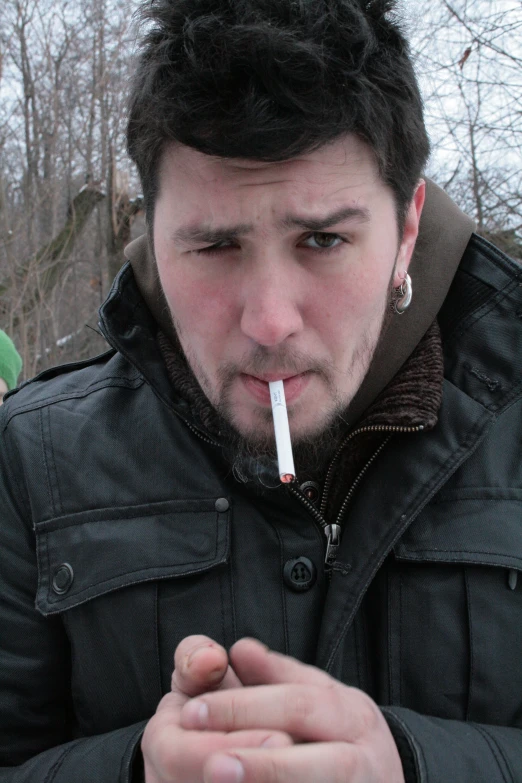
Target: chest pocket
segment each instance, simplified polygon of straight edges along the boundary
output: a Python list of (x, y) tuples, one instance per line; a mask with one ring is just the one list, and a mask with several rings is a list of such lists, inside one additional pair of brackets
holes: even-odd
[(53, 622), (61, 618), (69, 637), (71, 648), (71, 688), (75, 715), (82, 733), (98, 733), (130, 724), (151, 716), (164, 692), (169, 690), (175, 644), (188, 633), (214, 633), (221, 630), (228, 575), (230, 508), (226, 498), (163, 502), (123, 508), (94, 510), (42, 522), (36, 525), (39, 578), (35, 607)]
[(447, 497), (428, 506), (395, 548), (395, 565), (390, 569), (388, 589), (391, 697), (393, 701), (423, 712), (444, 717), (495, 724), (522, 726), (522, 573), (522, 491), (471, 491), (467, 497)]

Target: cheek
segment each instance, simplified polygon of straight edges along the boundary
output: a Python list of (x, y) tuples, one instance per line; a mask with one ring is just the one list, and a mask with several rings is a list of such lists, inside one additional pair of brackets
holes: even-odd
[(392, 266), (388, 259), (384, 264), (381, 259), (371, 259), (367, 257), (360, 263), (354, 263), (349, 272), (338, 276), (334, 279), (317, 279), (314, 284), (313, 307), (319, 318), (324, 323), (342, 329), (342, 325), (350, 324), (356, 331), (358, 325), (365, 325), (373, 321), (377, 315), (381, 314), (383, 305), (387, 294), (389, 278)]
[(200, 278), (196, 279), (185, 271), (185, 273), (169, 276), (164, 279), (160, 276), (169, 308), (181, 332), (181, 338), (184, 345), (189, 344), (198, 354), (207, 353), (205, 349), (215, 345), (231, 331), (234, 317), (234, 311), (230, 289), (226, 286), (207, 282)]
[(317, 280), (314, 288), (315, 292), (313, 300), (314, 316), (310, 313), (310, 318), (319, 334), (322, 345), (327, 347), (328, 354), (338, 366), (345, 367), (359, 347), (369, 339), (373, 343), (376, 339), (381, 327), (386, 305), (389, 279), (393, 265), (393, 260), (366, 256), (360, 264), (354, 264), (349, 273), (338, 277), (335, 281), (330, 280), (328, 284), (324, 281)]

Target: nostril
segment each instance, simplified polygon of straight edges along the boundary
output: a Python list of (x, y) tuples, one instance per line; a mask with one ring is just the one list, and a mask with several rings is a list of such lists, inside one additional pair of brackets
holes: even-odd
[(260, 306), (245, 309), (241, 321), (241, 329), (243, 333), (258, 344), (267, 347), (273, 347), (279, 345), (291, 336), (301, 331), (303, 326), (301, 317), (296, 309), (282, 305), (269, 307), (264, 306), (260, 302)]

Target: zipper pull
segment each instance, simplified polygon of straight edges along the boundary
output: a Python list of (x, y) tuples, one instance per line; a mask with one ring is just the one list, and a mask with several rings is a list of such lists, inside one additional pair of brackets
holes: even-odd
[(327, 546), (325, 560), (325, 565), (330, 566), (335, 562), (340, 545), (341, 533), (341, 527), (336, 524), (332, 524), (325, 527), (325, 534), (327, 538)]

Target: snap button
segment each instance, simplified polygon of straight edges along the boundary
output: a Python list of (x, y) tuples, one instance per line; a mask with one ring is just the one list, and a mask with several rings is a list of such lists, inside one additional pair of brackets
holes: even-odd
[(55, 593), (59, 594), (63, 594), (67, 592), (71, 586), (74, 578), (74, 573), (72, 567), (67, 563), (63, 563), (55, 571), (52, 582), (52, 587)]
[(313, 481), (308, 481), (303, 483), (300, 487), (301, 490), (310, 502), (314, 503), (318, 500), (319, 496), (319, 484)]
[(306, 591), (312, 587), (316, 580), (316, 569), (311, 560), (305, 557), (300, 557), (294, 559), (288, 560), (284, 566), (284, 570), (283, 574), (285, 583), (289, 588), (297, 592), (302, 592)]
[(218, 513), (223, 513), (229, 510), (229, 501), (225, 498), (218, 498), (215, 504), (215, 508)]

